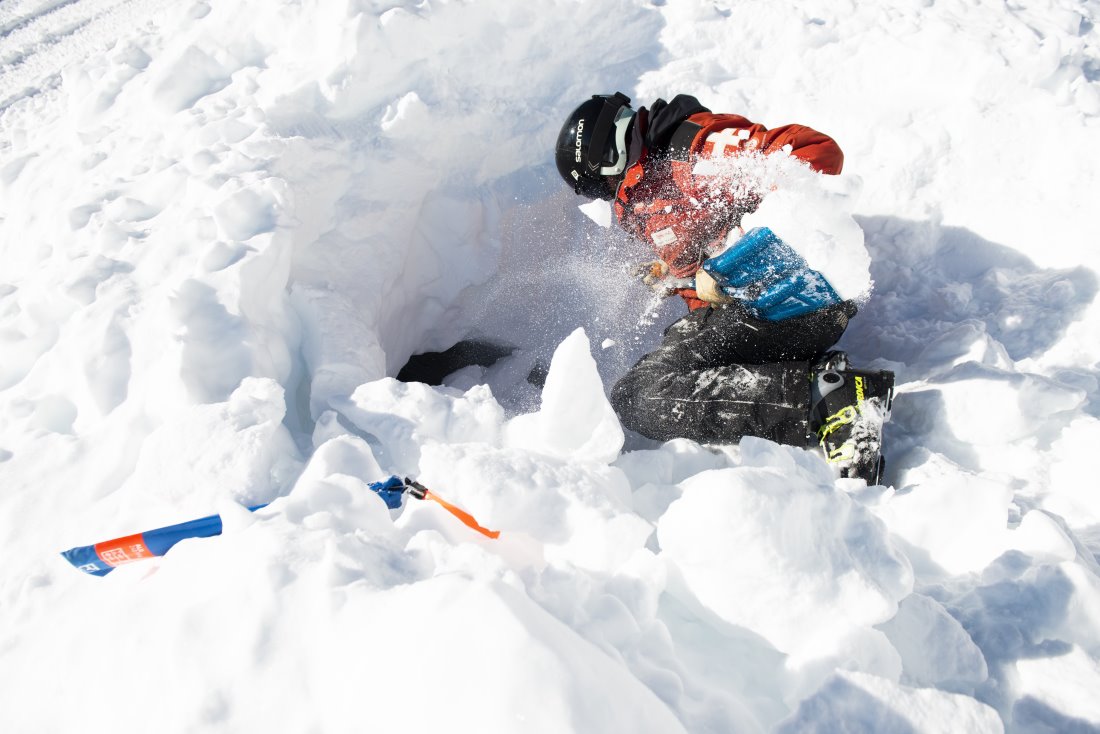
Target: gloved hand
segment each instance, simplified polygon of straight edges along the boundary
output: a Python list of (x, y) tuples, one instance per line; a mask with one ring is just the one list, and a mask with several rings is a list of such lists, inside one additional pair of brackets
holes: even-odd
[(631, 274), (636, 277), (640, 278), (645, 285), (653, 289), (663, 289), (667, 286), (661, 282), (667, 277), (669, 270), (668, 265), (663, 261), (658, 259), (656, 260), (640, 263), (632, 269)]
[(725, 304), (733, 302), (735, 299), (724, 292), (712, 276), (701, 267), (695, 274), (695, 288), (697, 297), (701, 300), (715, 304)]
[(691, 278), (671, 277), (668, 265), (663, 261), (659, 259), (638, 264), (631, 270), (631, 274), (638, 278), (648, 287), (655, 292), (665, 297), (675, 295), (679, 289), (689, 289), (693, 287)]

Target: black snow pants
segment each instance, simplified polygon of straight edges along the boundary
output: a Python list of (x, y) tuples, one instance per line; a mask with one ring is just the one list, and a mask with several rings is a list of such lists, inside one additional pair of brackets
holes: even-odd
[(701, 308), (674, 322), (665, 332), (661, 345), (634, 365), (612, 388), (611, 402), (624, 426), (658, 441), (681, 437), (709, 443), (733, 443), (747, 435), (762, 437), (783, 444), (805, 446), (809, 444), (810, 365), (841, 337), (856, 309), (853, 303), (845, 302), (811, 314), (776, 322), (757, 319), (739, 304)]

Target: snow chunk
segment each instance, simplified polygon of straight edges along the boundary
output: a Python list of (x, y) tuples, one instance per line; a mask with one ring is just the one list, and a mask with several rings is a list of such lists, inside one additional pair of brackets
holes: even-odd
[(995, 710), (973, 699), (932, 689), (916, 689), (898, 685), (880, 677), (856, 672), (838, 671), (816, 694), (801, 703), (797, 712), (777, 728), (777, 734), (809, 734), (842, 731), (852, 734), (880, 734), (884, 732), (920, 732), (924, 734), (953, 734), (957, 732), (1000, 734), (1005, 730)]
[(180, 515), (203, 516), (221, 498), (229, 497), (245, 505), (268, 500), (281, 491), (283, 482), (298, 471), (297, 452), (282, 419), (285, 413), (283, 388), (272, 379), (250, 377), (243, 380), (226, 402), (191, 407), (159, 426), (142, 443), (136, 468), (123, 489), (138, 496), (153, 496), (173, 502), (181, 508)]
[(975, 686), (985, 681), (988, 676), (988, 668), (981, 651), (960, 624), (935, 599), (915, 593), (901, 601), (898, 613), (894, 618), (879, 626), (902, 656), (905, 676), (903, 680), (914, 685), (937, 687), (962, 693), (972, 692)]
[(767, 226), (781, 239), (805, 258), (809, 266), (823, 275), (843, 299), (856, 299), (866, 296), (870, 290), (870, 256), (864, 245), (864, 233), (851, 213), (861, 185), (858, 177), (815, 175), (802, 185), (786, 186), (768, 194), (756, 211), (745, 216), (741, 223), (746, 232), (755, 227)]
[(284, 504), (287, 518), (293, 522), (305, 521), (313, 528), (324, 526), (344, 532), (363, 532), (375, 537), (394, 535), (395, 531), (389, 512), (377, 494), (367, 487), (369, 482), (383, 479), (385, 475), (365, 441), (353, 435), (340, 435), (327, 440), (317, 448)]
[(1006, 485), (966, 473), (938, 454), (925, 451), (925, 461), (914, 459), (911, 468), (905, 470), (897, 481), (900, 486), (912, 486), (907, 492), (895, 494), (874, 510), (892, 531), (909, 543), (927, 553), (928, 559), (948, 573), (956, 574), (981, 570), (1004, 551), (1006, 543), (1008, 508), (1013, 491)]
[[(1030, 555), (1055, 561), (1070, 560), (1077, 556), (1075, 546), (1056, 522), (1039, 510), (1025, 513), (1015, 530), (1008, 527), (1013, 491), (1008, 482), (971, 474), (954, 465), (941, 455), (923, 450), (911, 460), (912, 466), (901, 473), (897, 482), (906, 489), (888, 497), (873, 509), (892, 531), (906, 542), (921, 550), (925, 558), (926, 572), (957, 574), (980, 571), (1008, 550), (1022, 551)], [(929, 522), (927, 517), (936, 517), (936, 522)]]
[(221, 233), (230, 240), (243, 241), (261, 233), (273, 230), (276, 224), (277, 199), (274, 193), (266, 187), (251, 187), (238, 190), (229, 195), (214, 208), (214, 217)]
[(741, 230), (734, 228), (726, 243), (732, 245), (745, 232), (757, 227), (767, 227), (805, 259), (810, 267), (823, 275), (843, 299), (861, 299), (871, 291), (870, 256), (864, 244), (864, 233), (851, 214), (863, 186), (860, 178), (847, 175), (826, 175), (815, 172), (802, 161), (787, 155), (743, 153), (729, 158), (701, 160), (692, 171), (697, 175), (711, 177), (707, 187), (715, 191), (716, 200), (723, 200), (731, 192), (746, 200), (762, 200), (756, 210), (742, 217)]
[(595, 199), (585, 204), (579, 205), (578, 209), (590, 219), (602, 228), (609, 228), (612, 223), (612, 212), (610, 204), (606, 201), (601, 199)]
[[(1100, 701), (1095, 694), (1100, 688), (1100, 664), (1079, 647), (1074, 646), (1068, 653), (1060, 656), (1018, 660), (1015, 665), (1022, 687), (1028, 698), (1017, 704), (1017, 708), (1034, 709), (1029, 700), (1036, 700), (1067, 717), (1079, 720), (1083, 719), (1093, 726), (1100, 727)], [(1035, 714), (1029, 712), (1029, 718), (1036, 718)]]
[[(1008, 527), (1012, 488), (1007, 483), (967, 473), (938, 454), (924, 452), (924, 462), (917, 457), (913, 459), (914, 467), (903, 471), (898, 480), (906, 489), (886, 497), (874, 510), (892, 532), (921, 552), (909, 556), (921, 560), (922, 570), (937, 576), (942, 573), (957, 574), (981, 571), (1007, 550), (1021, 551), (1035, 557), (1055, 561), (1072, 560), (1077, 554), (1075, 546), (1058, 524), (1042, 511), (1031, 511), (1024, 514), (1015, 530)], [(936, 517), (933, 523), (926, 518)]]
[(403, 126), (409, 127), (412, 131), (405, 134), (419, 134), (424, 126), (431, 123), (429, 110), (416, 92), (408, 92), (395, 103), (387, 106), (385, 113), (379, 125), (382, 130), (392, 135), (401, 132)]
[[(565, 461), (512, 448), (499, 449), (483, 444), (448, 445), (435, 443), (422, 449), (420, 480), (477, 517), (486, 526), (502, 531), (501, 541), (509, 542), (521, 533), (541, 546), (541, 553), (546, 562), (613, 574), (645, 547), (646, 540), (652, 535), (653, 525), (633, 512), (630, 486), (623, 472), (614, 467), (592, 462)], [(469, 539), (470, 533), (427, 503), (427, 509), (444, 518), (438, 528), (443, 534), (457, 528), (456, 538)], [(503, 543), (494, 542), (496, 551), (510, 554), (501, 548)]]
[[(402, 712), (398, 728), (408, 731), (453, 731), (456, 721), (476, 722), (479, 731), (623, 731), (668, 734), (685, 731), (670, 709), (623, 667), (516, 589), (500, 582), (472, 581), (454, 573), (368, 597), (359, 594), (343, 607), (325, 631), (318, 631), (324, 647), (341, 660), (318, 702), (337, 721), (353, 721), (364, 712)], [(378, 672), (348, 651), (358, 651), (371, 659), (386, 661), (386, 678), (396, 681), (415, 680), (418, 685), (373, 685), (365, 678)], [(424, 690), (434, 691), (435, 705), (424, 706)], [(454, 677), (455, 660), (461, 661), (465, 675)], [(394, 634), (402, 629), (416, 634)]]
[[(680, 568), (687, 584), (701, 602), (727, 621), (751, 629), (791, 656), (790, 665), (800, 666), (811, 660), (834, 656), (861, 656), (869, 661), (891, 655), (885, 642), (866, 629), (895, 616), (898, 601), (911, 591), (912, 573), (908, 563), (890, 544), (884, 527), (864, 508), (836, 489), (830, 478), (798, 464), (811, 458), (805, 451), (782, 448), (793, 458), (767, 466), (705, 471), (682, 482), (683, 496), (672, 504), (658, 523), (658, 538), (665, 555)], [(758, 439), (746, 439), (751, 452), (754, 443), (773, 445)]]
[(195, 46), (188, 46), (175, 58), (159, 64), (155, 73), (158, 80), (153, 89), (152, 100), (168, 111), (173, 113), (188, 109), (200, 99), (223, 89), (228, 86), (233, 69), (228, 68), (217, 60), (209, 53)]
[(942, 397), (944, 418), (950, 425), (954, 440), (976, 445), (997, 445), (1026, 438), (1034, 434), (1052, 430), (1051, 426), (1063, 420), (1058, 414), (1078, 408), (1086, 398), (1083, 390), (1071, 388), (1039, 375), (1020, 373), (967, 361), (930, 382)]
[(419, 383), (402, 383), (390, 377), (360, 385), (349, 399), (339, 405), (340, 412), (358, 427), (379, 440), (387, 453), (388, 469), (396, 473), (417, 474), (421, 446), (428, 443), (461, 443), (478, 442), (497, 445), (503, 419), (503, 411), (487, 386), (477, 386), (462, 394), (446, 389), (438, 389)]
[(1089, 415), (1077, 418), (1065, 428), (1051, 449), (1050, 482), (1049, 493), (1042, 499), (1043, 507), (1062, 516), (1071, 528), (1087, 528), (1100, 525), (1100, 492), (1096, 492), (1096, 468), (1093, 454), (1100, 445), (1100, 420)]
[(553, 356), (542, 394), (542, 404), (539, 412), (515, 417), (506, 427), (506, 444), (515, 448), (522, 448), (571, 460), (591, 461), (608, 464), (618, 456), (625, 439), (620, 423), (604, 393), (603, 384), (591, 354), (589, 340), (583, 328), (578, 328), (560, 344)]
[(1071, 561), (1077, 557), (1077, 548), (1059, 524), (1045, 512), (1038, 509), (1024, 513), (1018, 526), (1010, 534), (1009, 541), (1012, 549), (1020, 551), (1036, 559), (1051, 561)]

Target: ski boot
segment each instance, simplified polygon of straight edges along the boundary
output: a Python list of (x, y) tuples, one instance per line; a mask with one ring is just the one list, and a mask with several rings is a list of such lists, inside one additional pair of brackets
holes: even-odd
[(825, 354), (811, 369), (811, 404), (810, 427), (814, 432), (828, 463), (838, 466), (842, 476), (863, 478), (870, 487), (880, 482), (884, 466), (881, 449), (883, 426), (889, 417), (893, 397), (894, 373), (889, 371), (868, 372), (850, 369), (845, 352), (832, 351)]

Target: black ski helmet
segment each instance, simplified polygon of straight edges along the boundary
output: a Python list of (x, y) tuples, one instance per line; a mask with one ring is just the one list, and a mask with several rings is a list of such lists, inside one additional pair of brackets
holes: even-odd
[(614, 198), (618, 184), (611, 177), (621, 175), (626, 167), (628, 152), (628, 135), (635, 113), (629, 106), (630, 99), (619, 91), (612, 95), (596, 95), (582, 104), (568, 117), (559, 134), (555, 151), (556, 164), (560, 175), (579, 195), (610, 200)]

